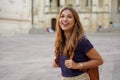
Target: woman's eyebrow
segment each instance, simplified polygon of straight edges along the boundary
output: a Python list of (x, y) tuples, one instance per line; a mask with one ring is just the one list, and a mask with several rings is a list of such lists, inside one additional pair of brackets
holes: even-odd
[[(66, 14), (69, 15), (74, 15), (72, 14)], [(63, 15), (67, 15), (65, 14), (60, 14)]]

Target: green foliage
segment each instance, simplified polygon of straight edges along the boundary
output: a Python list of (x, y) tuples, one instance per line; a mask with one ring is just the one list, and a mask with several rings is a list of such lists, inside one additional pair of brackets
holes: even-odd
[(66, 6), (73, 7), (73, 4), (69, 4)]

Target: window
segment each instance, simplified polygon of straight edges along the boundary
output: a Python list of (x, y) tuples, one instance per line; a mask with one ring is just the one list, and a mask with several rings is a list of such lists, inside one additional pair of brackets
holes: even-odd
[(88, 4), (88, 0), (86, 0), (85, 6), (88, 7), (89, 5)]
[(99, 7), (102, 8), (103, 6), (103, 0), (98, 0)]
[(47, 13), (57, 13), (58, 12), (58, 8), (60, 5), (59, 0), (44, 0), (44, 12)]
[(118, 0), (118, 11), (120, 14), (120, 0)]
[(60, 0), (57, 0), (57, 7), (60, 7)]
[(80, 4), (81, 8), (85, 8), (85, 0), (80, 0)]
[(91, 1), (92, 0), (80, 0), (80, 6), (83, 8), (90, 7)]

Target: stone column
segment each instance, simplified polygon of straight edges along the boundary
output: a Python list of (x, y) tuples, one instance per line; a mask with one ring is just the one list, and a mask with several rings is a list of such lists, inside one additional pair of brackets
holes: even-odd
[(88, 0), (88, 7), (92, 6), (91, 5), (91, 0)]
[(80, 0), (76, 0), (75, 3), (75, 7), (78, 12), (80, 9)]
[(60, 6), (64, 6), (65, 4), (65, 0), (60, 0)]
[(0, 0), (0, 13), (2, 9), (2, 0)]
[(97, 12), (98, 10), (97, 11), (98, 7), (98, 1), (97, 0), (93, 0), (92, 6), (92, 10), (93, 12)]
[(44, 10), (45, 12), (49, 12), (50, 10), (50, 1), (48, 0), (44, 0)]
[(50, 6), (50, 1), (49, 0), (45, 0), (45, 6)]
[(52, 0), (51, 5), (51, 11), (56, 12), (57, 12), (57, 1), (56, 0)]
[(79, 5), (80, 4), (79, 0), (74, 1), (76, 2), (76, 5)]

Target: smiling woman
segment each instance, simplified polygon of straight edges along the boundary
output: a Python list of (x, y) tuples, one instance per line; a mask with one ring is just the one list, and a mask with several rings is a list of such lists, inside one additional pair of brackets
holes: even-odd
[[(85, 70), (91, 69), (97, 67), (103, 63), (103, 59), (102, 58), (96, 50), (92, 44), (85, 36), (83, 28), (81, 23), (79, 17), (78, 13), (72, 8), (70, 7), (64, 7), (60, 12), (57, 19), (56, 28), (56, 32), (55, 47), (55, 58), (53, 64), (54, 67), (60, 67), (61, 69), (62, 75), (61, 80), (90, 80), (90, 78), (88, 74)], [(73, 56), (72, 58), (70, 57)]]
[(61, 29), (65, 31), (70, 31), (70, 33), (73, 28), (74, 22), (74, 18), (72, 12), (68, 10), (67, 10), (63, 11), (63, 12), (60, 17), (60, 21), (59, 19), (60, 23), (59, 21)]

